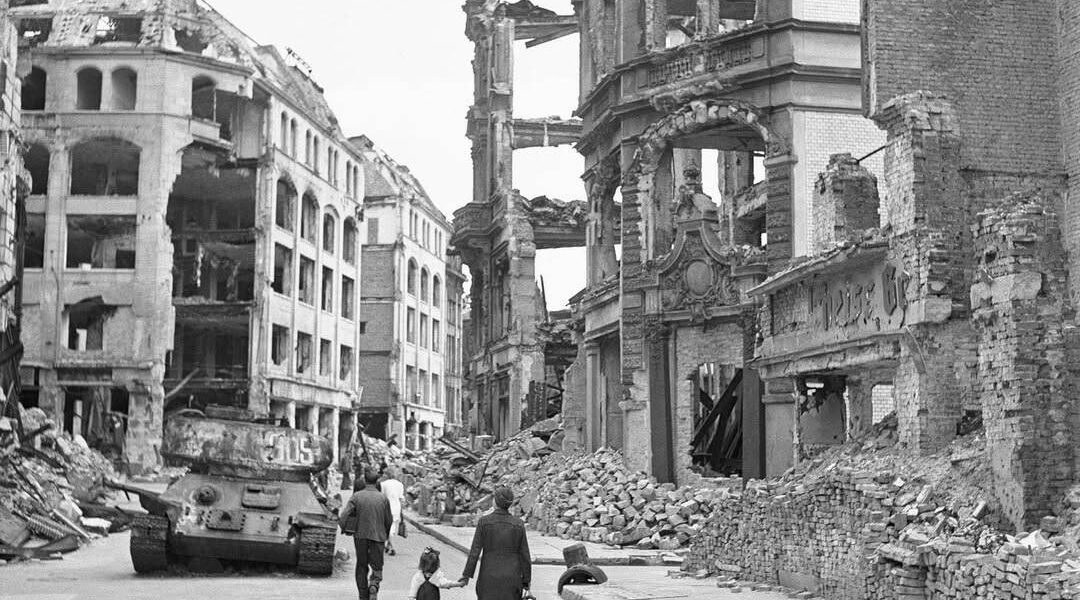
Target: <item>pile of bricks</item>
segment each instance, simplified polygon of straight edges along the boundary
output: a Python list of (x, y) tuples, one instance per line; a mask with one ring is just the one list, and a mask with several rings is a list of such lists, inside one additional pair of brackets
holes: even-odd
[(685, 569), (738, 576), (743, 579), (806, 588), (833, 600), (853, 600), (867, 598), (925, 599), (1057, 599), (1080, 597), (1080, 557), (1060, 534), (1063, 528), (1059, 519), (1045, 518), (1039, 531), (1007, 537), (983, 522), (987, 512), (984, 502), (961, 507), (956, 501), (936, 496), (933, 485), (907, 481), (889, 472), (871, 472), (838, 462), (798, 475), (790, 474), (784, 479), (750, 483), (745, 490), (713, 505), (714, 511), (702, 533), (693, 541)]
[(563, 538), (624, 546), (633, 545), (642, 549), (674, 550), (687, 545), (704, 527), (717, 502), (729, 494), (725, 488), (706, 489), (678, 488), (671, 484), (658, 484), (654, 478), (625, 470), (623, 457), (615, 451), (601, 450), (592, 455), (554, 455), (543, 459), (535, 458), (519, 463), (517, 469), (507, 471), (499, 481), (524, 492), (518, 510), (531, 529)]

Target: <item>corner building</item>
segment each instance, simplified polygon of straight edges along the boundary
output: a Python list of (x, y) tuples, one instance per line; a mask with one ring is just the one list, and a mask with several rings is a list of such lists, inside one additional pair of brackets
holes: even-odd
[(123, 460), (133, 473), (157, 466), (163, 416), (169, 410), (217, 403), (239, 406), (330, 437), (343, 446), (350, 438), (360, 397), (357, 385), (358, 311), (360, 272), (358, 226), (364, 184), (361, 156), (348, 144), (318, 87), (299, 66), (272, 47), (258, 45), (205, 4), (181, 0), (81, 2), (60, 0), (25, 4), (9, 10), (20, 31), (20, 59), (26, 62), (21, 101), (33, 186), (28, 203), (25, 328), (26, 401), (49, 411), (65, 429), (94, 439), (110, 414), (122, 420)]
[(364, 136), (353, 138), (353, 145), (363, 154), (366, 184), (363, 259), (366, 277), (361, 300), (361, 323), (360, 380), (365, 391), (361, 418), (370, 434), (384, 439), (396, 434), (401, 445), (412, 450), (432, 449), (435, 438), (462, 430), (463, 422), (461, 398), (461, 327), (464, 278), (458, 257), (449, 251), (450, 224), (409, 169), (393, 160)]

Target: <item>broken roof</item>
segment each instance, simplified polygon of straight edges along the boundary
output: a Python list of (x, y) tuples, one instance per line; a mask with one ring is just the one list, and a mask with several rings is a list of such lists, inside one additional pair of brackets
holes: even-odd
[(393, 195), (413, 200), (420, 204), (431, 216), (439, 221), (443, 226), (452, 231), (451, 224), (442, 211), (438, 209), (418, 179), (411, 172), (408, 167), (396, 161), (380, 148), (365, 134), (350, 138), (350, 142), (364, 157), (366, 175), (365, 182), (371, 192), (365, 195), (376, 196)]
[(323, 91), (304, 70), (290, 63), (275, 47), (258, 44), (209, 5), (199, 0), (95, 0), (91, 3), (84, 0), (49, 0), (35, 3), (12, 1), (10, 13), (15, 20), (52, 19), (46, 39), (24, 40), (26, 44), (42, 49), (57, 48), (99, 47), (103, 49), (129, 47), (152, 48), (232, 65), (248, 72), (259, 83), (263, 83), (286, 98), (316, 124), (343, 137), (336, 117), (323, 96)]

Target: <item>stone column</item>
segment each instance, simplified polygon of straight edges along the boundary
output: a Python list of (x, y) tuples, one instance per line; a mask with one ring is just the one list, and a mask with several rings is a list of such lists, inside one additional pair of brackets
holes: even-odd
[(765, 406), (764, 416), (765, 420), (765, 475), (769, 477), (780, 475), (793, 466), (795, 461), (795, 386), (790, 377), (763, 380), (764, 392), (762, 396), (762, 402)]
[(602, 410), (603, 385), (600, 376), (600, 348), (596, 342), (586, 342), (584, 346), (585, 356), (586, 387), (585, 418), (586, 448), (590, 451), (596, 451), (602, 444), (603, 440), (602, 423)]
[(793, 197), (792, 192), (793, 170), (796, 158), (789, 154), (767, 156), (763, 164), (767, 172), (766, 225), (767, 243), (766, 254), (770, 274), (784, 269), (792, 255), (793, 247)]
[(296, 428), (296, 401), (288, 401), (285, 406), (285, 414), (288, 424), (289, 428)]
[(336, 408), (331, 409), (330, 438), (332, 443), (333, 453), (333, 458), (334, 462), (338, 461), (341, 454), (339, 445), (340, 441), (339, 437), (340, 417), (340, 409)]

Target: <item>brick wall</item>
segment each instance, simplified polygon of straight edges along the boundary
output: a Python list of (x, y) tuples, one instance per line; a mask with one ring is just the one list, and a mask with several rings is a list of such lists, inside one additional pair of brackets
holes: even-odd
[[(954, 104), (964, 138), (963, 167), (1006, 172), (1054, 172), (1062, 170), (1060, 108), (1054, 83), (1058, 72), (1058, 52), (1054, 33), (1058, 28), (1056, 0), (864, 0), (864, 81), (867, 86), (867, 105), (872, 115), (895, 96), (920, 89), (944, 95)], [(1066, 15), (1076, 11), (1074, 2)]]
[(381, 246), (370, 246), (364, 245), (362, 249), (363, 278), (359, 285), (361, 298), (393, 298), (397, 290), (396, 281), (397, 275), (394, 262), (396, 257), (395, 246), (391, 245)]
[[(1060, 104), (1065, 167), (1071, 182), (1071, 197), (1080, 197), (1080, 163), (1080, 4), (1074, 0), (1057, 0), (1059, 19), (1059, 77), (1057, 88)], [(1064, 233), (1066, 247), (1071, 253), (1070, 267), (1073, 272), (1080, 272), (1080, 203), (1070, 202), (1065, 210), (1059, 212), (1063, 218), (1062, 228)], [(1071, 293), (1074, 306), (1080, 306), (1080, 291), (1075, 290), (1075, 281)]]
[(365, 323), (365, 332), (361, 336), (360, 342), (362, 351), (389, 351), (395, 347), (396, 342), (404, 340), (395, 338), (395, 326), (394, 311), (396, 304), (385, 302), (374, 303), (366, 302), (361, 305), (359, 320)]
[[(808, 207), (804, 210), (796, 208), (797, 219), (802, 216), (806, 223), (795, 230), (795, 255), (814, 253), (807, 251), (816, 234), (817, 225), (814, 216), (813, 196), (820, 172), (826, 169), (833, 154), (847, 152), (859, 159), (884, 145), (887, 135), (877, 127), (874, 122), (859, 115), (842, 113), (801, 111), (796, 115), (796, 124), (801, 123), (800, 131), (793, 132), (797, 139), (805, 139), (804, 148), (799, 150), (800, 159), (795, 168), (798, 183), (794, 191), (795, 201)], [(861, 164), (880, 180), (883, 175), (883, 156), (880, 152), (864, 160)]]
[(361, 408), (390, 408), (393, 404), (390, 365), (390, 355), (361, 354), (359, 358), (359, 365), (360, 383), (363, 387), (363, 395), (361, 399)]
[(979, 330), (979, 375), (984, 418), (996, 492), (1006, 515), (1019, 528), (1030, 526), (1052, 511), (1075, 477), (1075, 425), (1072, 404), (1075, 393), (1075, 366), (1066, 351), (1065, 321), (1073, 317), (1072, 304), (1068, 301), (1064, 253), (1053, 199), (1035, 192), (1019, 193), (1001, 206), (982, 212), (974, 226), (976, 242), (974, 252), (979, 274), (971, 292), (975, 322)]
[(837, 243), (858, 241), (865, 230), (876, 228), (879, 223), (879, 203), (876, 178), (850, 154), (836, 154), (831, 157), (827, 170), (820, 174), (815, 188), (812, 214), (815, 225), (812, 236), (811, 254), (817, 254), (832, 248)]

